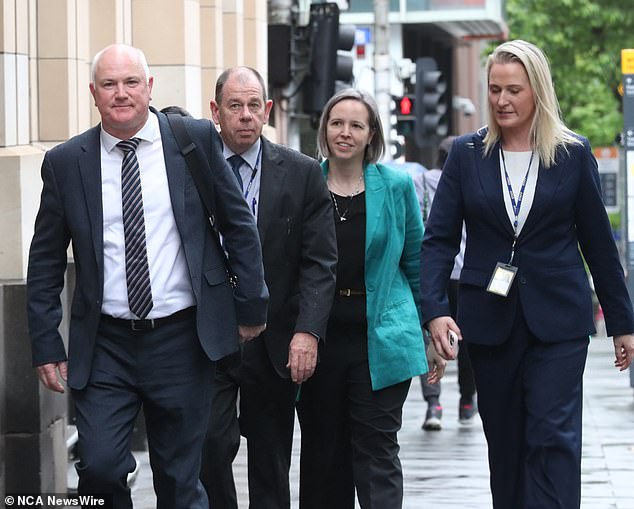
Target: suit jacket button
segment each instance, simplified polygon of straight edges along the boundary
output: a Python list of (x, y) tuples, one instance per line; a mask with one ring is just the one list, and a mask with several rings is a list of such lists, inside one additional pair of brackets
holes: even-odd
[(527, 282), (525, 278), (523, 277), (521, 277), (519, 281), (521, 283), (519, 284), (525, 285)]

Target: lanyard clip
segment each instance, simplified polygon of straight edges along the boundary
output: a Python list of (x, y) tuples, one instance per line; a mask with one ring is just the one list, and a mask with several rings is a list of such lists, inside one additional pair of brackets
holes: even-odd
[(517, 238), (518, 237), (514, 236), (513, 241), (513, 243), (511, 249), (511, 254), (510, 259), (508, 263), (508, 265), (512, 265), (514, 257)]

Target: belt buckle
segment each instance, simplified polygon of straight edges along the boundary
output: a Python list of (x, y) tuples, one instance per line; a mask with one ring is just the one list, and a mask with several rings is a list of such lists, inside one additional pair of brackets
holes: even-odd
[[(155, 327), (155, 319), (151, 319), (135, 320), (130, 320), (131, 326), (131, 330), (137, 332), (135, 331), (153, 330)], [(147, 324), (150, 326), (145, 326), (141, 324)]]
[(339, 292), (343, 296), (350, 297), (351, 295), (351, 289), (349, 288), (347, 288)]

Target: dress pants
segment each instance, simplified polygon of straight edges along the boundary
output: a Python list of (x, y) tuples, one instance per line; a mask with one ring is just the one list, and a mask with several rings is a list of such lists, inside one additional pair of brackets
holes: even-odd
[(303, 384), (298, 406), (302, 435), (300, 466), (300, 509), (354, 509), (355, 486), (361, 509), (401, 509), (403, 496), (403, 483), (397, 435), (402, 423), (402, 408), (410, 386), (410, 380), (376, 391), (372, 391), (368, 361), (366, 328), (334, 328), (330, 327), (318, 367), (313, 377)]
[(239, 362), (240, 354), (237, 354), (238, 362), (234, 365), (229, 365), (229, 359), (224, 359), (218, 363), (211, 397), (212, 405), (212, 412), (207, 430), (203, 448), (200, 477), (209, 498), (210, 508), (217, 509), (237, 509), (238, 505), (232, 464), (238, 452), (240, 445), (240, 430), (237, 412), (237, 405), (239, 381)]
[(518, 309), (516, 320), (509, 339), (503, 345), (491, 346), (468, 344), (478, 390), (478, 404), (488, 445), (491, 489), (494, 509), (578, 509), (580, 505), (581, 477), (582, 381), (589, 339), (585, 337), (556, 343), (543, 343), (532, 335), (520, 309)]
[(198, 477), (200, 466), (200, 454), (210, 410), (210, 394), (214, 365), (203, 352), (197, 336), (195, 318), (165, 324), (155, 330), (134, 332), (129, 327), (102, 321), (97, 336), (90, 379), (86, 388), (72, 391), (76, 412), (76, 421), (79, 438), (78, 447), (80, 459), (76, 467), (79, 477), (79, 494), (113, 494), (113, 509), (129, 509), (133, 507), (126, 479), (136, 465), (130, 450), (130, 441), (135, 420), (142, 406), (145, 416), (149, 454), (157, 500), (157, 509), (208, 509), (207, 497)]
[[(270, 361), (262, 339), (258, 338), (243, 345), (242, 358), (239, 367), (218, 370), (212, 401), (212, 413), (205, 442), (201, 478), (210, 498), (210, 506), (214, 509), (237, 509), (232, 464), (239, 448), (240, 432), (247, 440), (249, 500), (249, 509), (290, 509), (289, 476), (292, 448), (297, 387), (290, 379), (283, 379), (278, 375)], [(240, 414), (238, 423), (235, 407), (239, 389)]]

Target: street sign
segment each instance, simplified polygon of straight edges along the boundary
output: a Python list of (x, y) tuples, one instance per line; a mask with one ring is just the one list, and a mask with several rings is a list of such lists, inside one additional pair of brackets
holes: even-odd
[(619, 209), (618, 204), (618, 171), (613, 173), (600, 172), (600, 177), (603, 201), (607, 212), (618, 212)]
[(621, 57), (622, 65), (622, 74), (626, 75), (627, 74), (634, 74), (634, 49), (623, 49)]
[[(625, 160), (626, 198), (626, 212), (625, 216), (626, 228), (626, 262), (627, 284), (630, 296), (634, 295), (634, 49), (622, 49), (621, 56), (623, 92), (623, 113)], [(634, 369), (630, 368), (630, 385), (634, 388)]]
[[(634, 50), (623, 50), (622, 54), (623, 86), (623, 120), (624, 124), (623, 135), (623, 140), (625, 151), (625, 169), (627, 196), (627, 217), (628, 273), (634, 274)], [(630, 291), (634, 290), (634, 277), (632, 280)], [(630, 71), (626, 75), (625, 71)]]
[(594, 149), (594, 154), (598, 164), (598, 168), (601, 184), (602, 198), (607, 212), (612, 213), (620, 211), (619, 194), (619, 153), (617, 147), (598, 147)]

